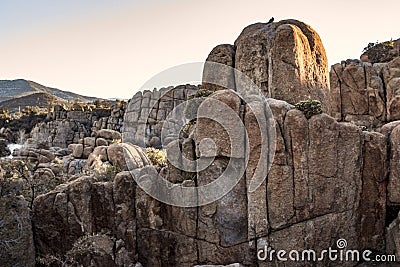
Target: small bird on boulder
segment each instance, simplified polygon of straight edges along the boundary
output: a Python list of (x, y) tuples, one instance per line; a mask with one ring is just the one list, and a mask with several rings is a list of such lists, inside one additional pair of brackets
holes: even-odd
[(274, 21), (274, 17), (270, 17), (272, 18), (266, 23), (268, 24), (272, 23)]

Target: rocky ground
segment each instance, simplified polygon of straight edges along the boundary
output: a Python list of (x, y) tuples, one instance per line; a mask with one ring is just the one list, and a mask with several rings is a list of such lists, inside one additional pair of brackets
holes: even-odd
[[(233, 45), (219, 45), (212, 50), (207, 59), (236, 69), (247, 75), (261, 90), (262, 97), (258, 97), (230, 68), (220, 74), (211, 67), (204, 70), (204, 83), (200, 86), (186, 85), (136, 93), (129, 103), (117, 102), (109, 108), (91, 108), (77, 104), (69, 108), (57, 105), (47, 114), (45, 119), (22, 133), (4, 123), (0, 133), (0, 249), (0, 266), (357, 266), (400, 266), (395, 262), (379, 264), (356, 261), (333, 262), (328, 260), (299, 262), (263, 261), (257, 257), (265, 246), (275, 250), (338, 249), (338, 239), (346, 239), (348, 250), (371, 250), (374, 255), (395, 255), (400, 262), (400, 104), (400, 57), (391, 52), (391, 59), (376, 60), (383, 51), (376, 47), (360, 60), (348, 60), (332, 66), (329, 72), (324, 48), (318, 34), (309, 26), (294, 19), (269, 24), (259, 23), (246, 27)], [(171, 187), (190, 188), (209, 184), (217, 180), (227, 169), (232, 174), (240, 174), (236, 185), (221, 198), (206, 205), (179, 207), (167, 204), (147, 194), (151, 191), (164, 197), (161, 183), (154, 187), (154, 176), (161, 175)], [(3, 158), (9, 155), (7, 144), (16, 142), (16, 134), (26, 138), (23, 148), (13, 152), (12, 159)], [(179, 119), (168, 118), (173, 109), (190, 99), (194, 100)], [(274, 138), (275, 153), (266, 155), (262, 145)], [(265, 178), (257, 189), (250, 190), (255, 177)], [(196, 191), (196, 204), (207, 200), (208, 196)], [(214, 114), (220, 123), (201, 116), (202, 112)], [(214, 140), (213, 147), (205, 146), (203, 140)], [(202, 162), (213, 162), (199, 171)], [(220, 112), (221, 106), (228, 107), (229, 113)], [(185, 124), (195, 114), (199, 118)], [(219, 80), (219, 85), (211, 84), (212, 80)], [(222, 104), (216, 107), (212, 104), (216, 101)], [(273, 118), (275, 127), (269, 127)]]

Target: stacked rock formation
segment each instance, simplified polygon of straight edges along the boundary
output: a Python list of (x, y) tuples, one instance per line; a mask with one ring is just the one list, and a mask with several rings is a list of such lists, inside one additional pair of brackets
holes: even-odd
[(122, 132), (124, 115), (127, 108), (127, 103), (125, 102), (118, 102), (111, 105), (110, 114), (109, 116), (102, 116), (98, 121), (94, 121), (92, 131), (94, 131), (104, 129), (114, 130), (120, 132)]
[[(346, 238), (349, 247), (360, 250), (369, 249), (379, 253), (386, 253), (386, 243), (398, 244), (385, 239), (385, 224), (390, 223), (390, 219), (386, 218), (386, 208), (399, 210), (397, 194), (400, 190), (396, 168), (396, 141), (390, 141), (392, 152), (388, 153), (388, 141), (396, 138), (394, 125), (382, 128), (380, 132), (364, 132), (357, 121), (336, 116), (338, 104), (337, 87), (329, 91), (326, 57), (318, 35), (306, 24), (290, 20), (269, 24), (255, 24), (246, 28), (234, 45), (220, 45), (213, 49), (207, 60), (235, 67), (249, 76), (262, 90), (266, 96), (286, 101), (269, 100), (268, 104), (273, 111), (277, 126), (277, 144), (275, 158), (271, 169), (263, 185), (251, 194), (246, 189), (255, 170), (255, 164), (260, 157), (260, 143), (262, 138), (257, 131), (258, 126), (251, 111), (238, 98), (227, 91), (212, 94), (209, 98), (216, 98), (233, 108), (242, 119), (249, 133), (250, 159), (244, 176), (234, 189), (220, 200), (197, 209), (177, 209), (178, 214), (170, 214), (166, 205), (147, 197), (152, 206), (144, 210), (149, 222), (138, 227), (146, 228), (146, 236), (140, 239), (145, 248), (139, 248), (139, 260), (146, 265), (184, 265), (194, 257), (201, 263), (224, 264), (239, 262), (247, 266), (269, 266), (280, 262), (257, 262), (256, 252), (268, 244), (272, 249), (301, 250), (312, 248), (318, 251), (335, 246), (337, 239)], [(178, 171), (172, 167), (166, 177), (171, 182), (189, 184), (193, 182), (198, 185), (208, 184), (219, 177), (230, 160), (243, 160), (232, 151), (226, 151), (230, 144), (223, 129), (219, 129), (212, 121), (198, 120), (193, 138), (181, 141), (182, 152), (193, 159), (207, 158), (207, 153), (201, 154), (198, 147), (203, 139), (211, 138), (217, 147), (213, 165), (195, 175)], [(350, 88), (368, 88), (370, 92), (367, 103), (367, 114), (354, 112), (350, 115), (371, 115), (382, 120), (380, 124), (371, 119), (365, 126), (380, 126), (386, 122), (386, 106), (375, 99), (388, 88), (384, 85), (378, 86), (381, 73), (386, 72), (388, 80), (396, 75), (395, 60), (387, 64), (367, 65), (361, 67), (380, 71), (374, 77), (367, 71), (366, 77), (354, 79), (362, 84)], [(233, 71), (222, 76), (216, 75), (214, 70), (205, 68), (203, 88), (215, 91), (226, 88), (235, 90), (238, 85)], [(302, 113), (289, 105), (309, 97), (320, 100), (327, 112), (333, 111), (336, 119), (326, 114), (317, 115), (308, 120)], [(169, 227), (169, 221), (183, 216), (191, 216), (184, 221), (186, 226), (191, 225), (190, 229)], [(364, 107), (353, 103), (347, 99), (340, 106), (347, 109)], [(155, 244), (159, 244), (156, 256), (145, 252)], [(187, 245), (167, 248), (162, 244), (178, 243)], [(214, 79), (222, 81), (223, 87), (208, 83)], [(390, 230), (390, 240), (397, 240), (396, 231)], [(337, 264), (337, 266), (356, 266), (357, 262)], [(325, 266), (329, 263), (327, 259), (312, 266)], [(395, 93), (398, 86), (394, 85), (391, 90)], [(286, 266), (298, 266), (286, 262)], [(179, 256), (169, 259), (170, 254)], [(393, 165), (390, 174), (387, 168)], [(350, 121), (352, 124), (338, 121)], [(207, 100), (199, 106), (206, 105)], [(337, 73), (332, 71), (331, 76)]]
[(400, 56), (387, 63), (377, 63), (373, 64), (356, 60), (349, 60), (332, 66), (331, 71), (331, 90), (332, 116), (339, 121), (347, 121), (370, 129), (379, 127), (386, 123), (400, 119), (400, 98), (399, 93), (400, 85), (399, 80), (400, 76), (399, 72), (400, 68)]
[(71, 110), (67, 110), (60, 105), (56, 105), (53, 111), (48, 114), (48, 122), (43, 122), (36, 125), (32, 130), (30, 134), (31, 137), (28, 143), (34, 146), (38, 144), (43, 144), (50, 147), (58, 147), (65, 148), (72, 144), (76, 144), (83, 138), (92, 136), (97, 131), (105, 129), (122, 132), (123, 120), (127, 103), (123, 102), (117, 102), (112, 105), (110, 109), (97, 109), (89, 110), (85, 107), (78, 104), (74, 105)]
[[(211, 184), (218, 179), (229, 166), (231, 174), (240, 174), (237, 184), (226, 194), (211, 203), (196, 207), (179, 207), (166, 204), (147, 194), (135, 181), (150, 187), (154, 183), (154, 170), (140, 147), (135, 146), (130, 157), (123, 153), (124, 144), (96, 147), (92, 153), (103, 162), (106, 158), (116, 163), (124, 159), (134, 162), (134, 172), (121, 172), (108, 181), (100, 181), (94, 177), (83, 176), (58, 187), (54, 190), (35, 199), (32, 214), (34, 244), (26, 237), (27, 256), (19, 262), (23, 265), (34, 266), (30, 261), (33, 250), (40, 257), (65, 263), (72, 257), (83, 266), (134, 266), (140, 262), (142, 266), (222, 266), (370, 266), (360, 261), (331, 261), (327, 256), (319, 261), (281, 261), (277, 258), (262, 260), (258, 257), (263, 249), (292, 251), (338, 249), (338, 239), (346, 239), (346, 249), (359, 251), (370, 250), (377, 254), (400, 255), (399, 217), (400, 205), (400, 121), (396, 121), (398, 58), (386, 64), (345, 63), (333, 66), (333, 83), (336, 87), (329, 91), (328, 70), (324, 49), (317, 33), (304, 23), (292, 20), (273, 23), (257, 23), (246, 28), (233, 45), (218, 45), (209, 55), (208, 60), (234, 67), (249, 76), (262, 91), (263, 97), (249, 97), (248, 103), (236, 95), (240, 88), (245, 88), (234, 71), (216, 73), (205, 67), (203, 87), (214, 92), (199, 103), (198, 112), (207, 111), (221, 119), (225, 126), (208, 118), (200, 117), (188, 127), (187, 135), (169, 135), (169, 127), (174, 128), (174, 122), (165, 126), (166, 136), (160, 132), (170, 113), (200, 87), (187, 85), (136, 94), (129, 103), (124, 119), (123, 141), (142, 146), (160, 146), (160, 136), (177, 144), (182, 154), (175, 153), (167, 147), (168, 158), (178, 157), (177, 161), (196, 160), (194, 172), (181, 170), (170, 164), (159, 172), (173, 187), (181, 185), (187, 188)], [(308, 118), (292, 105), (309, 97), (320, 100), (325, 110), (335, 115), (317, 114)], [(276, 139), (274, 156), (265, 158), (263, 142)], [(260, 186), (250, 191), (255, 178), (264, 178)], [(81, 157), (85, 144), (85, 138), (81, 147), (72, 146)], [(210, 196), (198, 193), (195, 200), (200, 202)], [(238, 118), (245, 128), (237, 127), (232, 117)], [(218, 112), (222, 106), (228, 107), (231, 113)], [(239, 150), (231, 143), (245, 143)], [(221, 105), (213, 109), (212, 101), (218, 101)], [(205, 168), (200, 168), (202, 162), (212, 162)], [(224, 86), (212, 84), (217, 78)], [(371, 131), (367, 131), (359, 125), (370, 126)], [(271, 164), (269, 172), (265, 172), (269, 159)]]
[(148, 146), (161, 147), (161, 132), (164, 122), (173, 109), (186, 101), (188, 96), (194, 94), (199, 88), (198, 86), (188, 85), (182, 85), (174, 87), (164, 88), (159, 90), (139, 92), (135, 94), (128, 104), (124, 119), (124, 123), (123, 138), (124, 142), (129, 142), (143, 146)]

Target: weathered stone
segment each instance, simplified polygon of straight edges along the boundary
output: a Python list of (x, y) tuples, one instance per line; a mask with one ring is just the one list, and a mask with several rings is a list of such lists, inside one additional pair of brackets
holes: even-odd
[(167, 266), (194, 266), (197, 262), (197, 246), (196, 241), (192, 238), (172, 232), (143, 228), (138, 231), (138, 244), (141, 244), (138, 248), (139, 254), (139, 261), (145, 266), (152, 266), (156, 267)]
[(93, 151), (93, 147), (84, 147), (82, 155), (82, 159), (83, 158), (87, 159), (89, 156)]
[(382, 68), (383, 75), (384, 81), (386, 88), (386, 97), (387, 101), (386, 105), (387, 107), (388, 121), (400, 120), (400, 99), (399, 95), (400, 85), (400, 57), (398, 57), (387, 63), (386, 67)]
[(310, 196), (307, 186), (308, 176), (308, 150), (309, 130), (307, 121), (303, 113), (294, 109), (287, 112), (287, 114), (284, 123), (284, 127), (285, 131), (283, 133), (285, 141), (290, 157), (288, 158), (289, 162), (293, 169), (293, 187), (295, 188), (293, 206), (297, 213), (297, 217), (310, 217), (309, 211), (306, 207)]
[(121, 133), (118, 132), (113, 130), (107, 129), (102, 129), (96, 132), (96, 138), (103, 138), (107, 140), (121, 140), (122, 138)]
[[(235, 79), (233, 70), (235, 61), (235, 50), (233, 45), (227, 44), (222, 44), (224, 45), (219, 45), (214, 48), (207, 57), (205, 66), (203, 71), (203, 75), (202, 82), (203, 80), (202, 88), (213, 91), (229, 89), (235, 90)], [(226, 70), (228, 73), (225, 72), (225, 69), (220, 68), (218, 64), (223, 64), (229, 66)], [(218, 63), (216, 65), (211, 62)]]
[[(235, 42), (236, 51), (235, 60), (235, 68), (242, 72), (253, 80), (258, 87), (262, 90), (267, 97), (283, 100), (289, 103), (294, 104), (309, 97), (320, 100), (323, 104), (324, 110), (329, 110), (328, 91), (329, 86), (328, 81), (328, 75), (329, 75), (325, 51), (319, 36), (311, 27), (301, 22), (294, 20), (285, 20), (275, 23), (256, 23), (245, 28)], [(237, 82), (236, 86), (242, 86)]]
[(112, 165), (117, 167), (121, 170), (130, 170), (143, 167), (150, 164), (149, 160), (141, 148), (137, 146), (131, 144), (123, 143), (115, 144), (108, 147), (107, 151), (108, 159)]
[(400, 43), (400, 39), (397, 39), (389, 42), (393, 42), (392, 45), (388, 45), (384, 43), (386, 42), (375, 44), (364, 52), (361, 56), (360, 59), (364, 62), (378, 63), (379, 62), (387, 62), (399, 56)]
[(98, 146), (108, 146), (108, 141), (103, 138), (98, 138), (97, 137), (96, 142), (95, 146), (97, 147)]
[(88, 161), (89, 160), (81, 159), (77, 159), (69, 162), (67, 170), (68, 175), (70, 176), (80, 174), (84, 173), (83, 172), (83, 170), (86, 165)]
[(392, 131), (390, 135), (391, 152), (390, 165), (390, 172), (388, 186), (388, 199), (389, 203), (400, 204), (400, 126), (396, 126)]
[(243, 158), (244, 156), (244, 150), (243, 146), (244, 140), (244, 126), (239, 117), (240, 109), (240, 98), (231, 90), (225, 90), (216, 92), (206, 99), (200, 106), (198, 112), (199, 119), (197, 120), (196, 133), (196, 139), (197, 153), (199, 157), (228, 156), (226, 157)]
[(94, 160), (91, 158), (96, 158), (102, 161), (103, 162), (108, 161), (108, 153), (107, 155), (108, 147), (106, 146), (97, 146), (90, 155), (89, 158), (88, 162), (90, 165), (91, 160)]
[(71, 119), (72, 120), (63, 119), (65, 120), (57, 120), (46, 122), (48, 123), (43, 122), (38, 124), (32, 129), (31, 134), (31, 138), (26, 141), (30, 142), (33, 147), (45, 146), (49, 146), (65, 148), (70, 144), (77, 143), (81, 139), (89, 135), (89, 128), (82, 123), (87, 122), (87, 119), (81, 120), (79, 121)]
[[(249, 157), (246, 168), (246, 187), (249, 188), (252, 182), (257, 178), (266, 178), (268, 172), (268, 163), (269, 157), (268, 153), (269, 149), (268, 146), (269, 138), (266, 113), (266, 102), (256, 101), (258, 102), (252, 102), (251, 105), (247, 104), (244, 117), (244, 122), (246, 129), (248, 145), (247, 152)], [(269, 225), (268, 219), (266, 183), (266, 179), (254, 192), (247, 191), (248, 213), (248, 228), (249, 238), (254, 238), (257, 236), (263, 236), (267, 234)]]
[(383, 125), (382, 127), (377, 129), (377, 132), (379, 132), (386, 136), (388, 138), (390, 135), (393, 129), (400, 125), (400, 121), (394, 121)]
[(399, 215), (396, 220), (393, 221), (386, 230), (386, 253), (389, 255), (395, 255), (397, 262), (400, 263), (400, 212)]
[(95, 147), (96, 145), (96, 138), (92, 137), (88, 137), (84, 138), (84, 146), (86, 146)]
[(151, 147), (160, 148), (162, 147), (161, 141), (159, 137), (155, 136), (151, 138), (149, 142), (149, 143)]
[[(86, 161), (68, 156), (64, 158), (64, 171), (76, 175), (54, 190), (35, 199), (32, 212), (37, 256), (44, 257), (51, 255), (61, 257), (73, 252), (77, 245), (84, 245), (88, 250), (76, 257), (81, 266), (134, 266), (139, 261), (146, 266), (193, 266), (197, 264), (227, 265), (237, 261), (236, 266), (329, 266), (333, 264), (327, 260), (309, 263), (299, 262), (257, 261), (257, 251), (267, 245), (276, 250), (326, 249), (334, 246), (339, 238), (346, 238), (349, 249), (368, 249), (381, 254), (385, 252), (384, 228), (391, 220), (400, 203), (398, 180), (398, 157), (400, 129), (399, 122), (384, 123), (397, 117), (398, 81), (400, 74), (400, 61), (373, 65), (352, 60), (333, 66), (331, 96), (333, 117), (321, 114), (306, 118), (303, 113), (286, 102), (272, 99), (241, 99), (232, 91), (218, 90), (201, 104), (199, 115), (206, 114), (208, 118), (199, 118), (184, 139), (175, 140), (182, 118), (169, 119), (167, 126), (164, 121), (168, 113), (199, 88), (194, 86), (185, 85), (137, 94), (127, 107), (111, 107), (111, 116), (100, 118), (89, 118), (83, 109), (56, 115), (70, 120), (45, 123), (35, 130), (34, 134), (51, 144), (76, 142), (70, 149), (80, 146), (79, 157), (96, 147), (87, 162), (96, 172), (96, 166), (114, 166), (126, 171), (118, 173), (112, 181), (101, 182), (99, 176), (82, 178), (82, 166)], [(235, 67), (248, 74), (267, 96), (282, 98), (293, 102), (309, 96), (322, 100), (327, 106), (326, 58), (318, 36), (308, 25), (290, 20), (283, 22), (251, 25), (244, 30), (234, 46), (226, 45), (215, 48), (207, 60)], [(235, 182), (227, 193), (209, 204), (191, 208), (176, 207), (160, 202), (137, 186), (135, 181), (148, 185), (158, 193), (164, 189), (152, 183), (156, 171), (140, 147), (123, 143), (105, 147), (120, 134), (103, 128), (117, 129), (123, 115), (125, 119), (124, 139), (143, 145), (157, 145), (163, 129), (166, 143), (177, 144), (178, 151), (167, 151), (171, 160), (174, 156), (182, 164), (184, 158), (193, 161), (184, 163), (193, 169), (197, 166), (197, 174), (168, 166), (159, 172), (175, 186), (191, 187), (211, 185), (226, 172), (225, 183), (214, 191), (198, 194), (195, 200), (201, 203), (222, 192), (230, 182)], [(53, 179), (63, 173), (50, 163), (55, 157), (53, 152), (30, 148), (19, 151), (19, 158), (38, 163), (33, 179)], [(398, 254), (398, 218), (386, 230), (386, 254)], [(254, 178), (267, 178), (255, 191), (251, 191)], [(262, 147), (265, 141), (275, 141), (265, 149), (276, 153), (265, 155)], [(360, 125), (378, 129), (382, 133), (362, 131)], [(266, 106), (271, 108), (275, 121), (275, 128), (271, 127), (272, 118)], [(355, 262), (340, 262), (337, 266), (355, 266)], [(12, 206), (0, 214), (7, 217)], [(211, 143), (202, 143), (212, 138), (216, 147)], [(6, 264), (14, 258), (6, 256)], [(227, 85), (231, 79), (221, 79)], [(0, 235), (0, 254), (3, 239)], [(212, 101), (219, 101), (217, 106), (212, 105)], [(181, 196), (166, 195), (171, 199)], [(388, 90), (386, 99), (383, 88)], [(204, 162), (211, 163), (204, 169)], [(92, 120), (86, 125), (83, 120)], [(222, 109), (226, 105), (229, 112)], [(89, 139), (90, 131), (95, 131)]]
[(253, 257), (255, 256), (250, 254), (248, 248), (248, 243), (239, 244), (234, 246), (227, 247), (219, 246), (216, 244), (211, 243), (200, 240), (197, 240), (199, 253), (198, 256), (198, 261), (213, 265), (218, 265), (223, 264), (221, 266), (228, 265), (233, 262), (241, 262), (246, 266), (250, 266), (254, 264)]
[(83, 150), (84, 148), (82, 144), (71, 144), (68, 146), (68, 150), (73, 154), (71, 155), (75, 158), (82, 158), (83, 154)]
[(116, 257), (115, 261), (118, 266), (127, 266), (135, 262), (137, 250), (136, 243), (136, 222), (135, 197), (136, 185), (130, 172), (120, 172), (114, 179), (113, 192), (115, 209), (116, 241), (118, 245), (116, 248)]
[(31, 267), (35, 266), (35, 248), (34, 244), (31, 219), (30, 218), (30, 211), (25, 200), (22, 196), (0, 196), (0, 259), (1, 265), (6, 267), (17, 266), (26, 266)]
[[(118, 266), (114, 261), (114, 241), (112, 237), (102, 234), (94, 234), (96, 235), (85, 236), (83, 239), (79, 240), (80, 252), (79, 248), (75, 251), (73, 248), (71, 255), (73, 253), (75, 262), (77, 262), (82, 266), (105, 266), (114, 267)], [(87, 253), (82, 253), (82, 250), (86, 252)], [(130, 264), (134, 265), (132, 262)]]
[[(137, 101), (136, 96), (132, 98), (129, 104), (130, 107), (124, 116), (123, 142), (130, 143), (141, 146), (141, 147), (152, 146), (161, 148), (161, 129), (169, 133), (178, 134), (177, 130), (173, 126), (170, 130), (164, 122), (166, 120), (167, 116), (172, 110), (186, 101), (188, 95), (193, 94), (200, 87), (191, 85), (180, 85), (175, 87), (162, 88), (159, 90), (154, 90), (153, 92), (147, 91), (146, 96), (142, 101)], [(163, 139), (163, 145), (166, 145), (173, 139), (168, 137)], [(173, 122), (167, 125), (172, 126)]]
[(33, 177), (36, 180), (40, 180), (38, 179), (50, 181), (51, 179), (55, 178), (55, 175), (53, 171), (49, 168), (41, 168), (36, 170)]
[(106, 232), (114, 233), (114, 210), (111, 183), (95, 183), (94, 179), (89, 177), (83, 177), (57, 188), (56, 190), (40, 196), (35, 199), (33, 207), (33, 218), (35, 233), (36, 246), (39, 256), (45, 256), (49, 254), (56, 255), (63, 255), (72, 248), (73, 244), (81, 237), (87, 234)]
[(357, 125), (368, 127), (377, 127), (387, 120), (386, 112), (386, 99), (384, 91), (384, 82), (379, 71), (375, 67), (368, 63), (352, 62), (348, 64), (336, 64), (331, 67), (331, 86), (330, 97), (332, 105), (331, 113), (338, 121), (342, 120), (353, 123)]
[[(36, 247), (39, 254), (38, 256), (44, 256), (50, 254), (65, 253), (72, 248), (72, 244), (81, 236), (83, 235), (84, 229), (83, 225), (81, 226), (77, 218), (75, 209), (72, 203), (68, 201), (68, 192), (52, 192), (45, 195), (42, 195), (35, 199), (33, 207), (33, 215), (34, 227), (36, 235)], [(79, 184), (82, 192), (88, 191), (90, 187), (90, 183), (86, 182), (88, 178), (82, 178), (75, 181), (75, 184)], [(84, 206), (89, 205), (87, 196), (81, 198), (88, 204)]]
[(364, 149), (363, 158), (362, 181), (361, 203), (359, 209), (359, 218), (358, 222), (360, 227), (360, 246), (363, 250), (372, 247), (383, 253), (384, 251), (384, 237), (386, 206), (386, 193), (387, 183), (386, 179), (388, 170), (387, 147), (387, 140), (385, 136), (381, 134), (373, 132), (364, 132), (363, 135)]
[[(241, 177), (236, 177), (237, 181), (232, 190), (220, 199), (207, 205), (199, 207), (199, 223), (197, 227), (197, 237), (200, 239), (216, 245), (219, 244), (225, 247), (229, 247), (237, 245), (247, 240), (247, 213), (245, 180)], [(225, 171), (229, 174), (230, 179), (234, 179), (233, 175), (240, 175), (244, 170), (244, 160), (231, 158), (231, 162), (226, 158), (218, 158), (206, 169), (198, 173), (198, 185), (200, 186), (208, 184), (218, 179)], [(208, 195), (199, 195), (199, 202), (205, 201)], [(211, 194), (215, 194), (218, 192), (212, 192)]]
[[(346, 212), (328, 214), (308, 220), (304, 222), (300, 222), (284, 229), (272, 232), (267, 238), (261, 238), (257, 240), (257, 251), (261, 250), (265, 251), (265, 246), (276, 251), (283, 250), (287, 252), (294, 250), (301, 251), (312, 249), (318, 251), (322, 251), (318, 248), (336, 248), (336, 242), (339, 238), (346, 237), (348, 248), (352, 249), (358, 246), (356, 232), (356, 225), (353, 220), (351, 211), (344, 211)], [(314, 263), (311, 265), (305, 265), (305, 262), (289, 261), (285, 262), (285, 266), (316, 266), (320, 267), (327, 266), (332, 263), (327, 256), (321, 260), (317, 261), (310, 260)], [(268, 257), (265, 261), (258, 261), (259, 266), (279, 266), (283, 262), (278, 260), (275, 253), (271, 262)], [(339, 266), (354, 266), (354, 262), (334, 262)], [(263, 256), (266, 254), (260, 254)]]

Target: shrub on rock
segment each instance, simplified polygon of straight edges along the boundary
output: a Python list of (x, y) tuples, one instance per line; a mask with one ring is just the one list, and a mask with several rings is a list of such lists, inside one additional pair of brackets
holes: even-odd
[(307, 119), (310, 119), (312, 116), (323, 113), (322, 112), (322, 106), (321, 102), (317, 100), (313, 100), (309, 99), (310, 100), (301, 101), (295, 104), (295, 107), (299, 110), (303, 112)]

